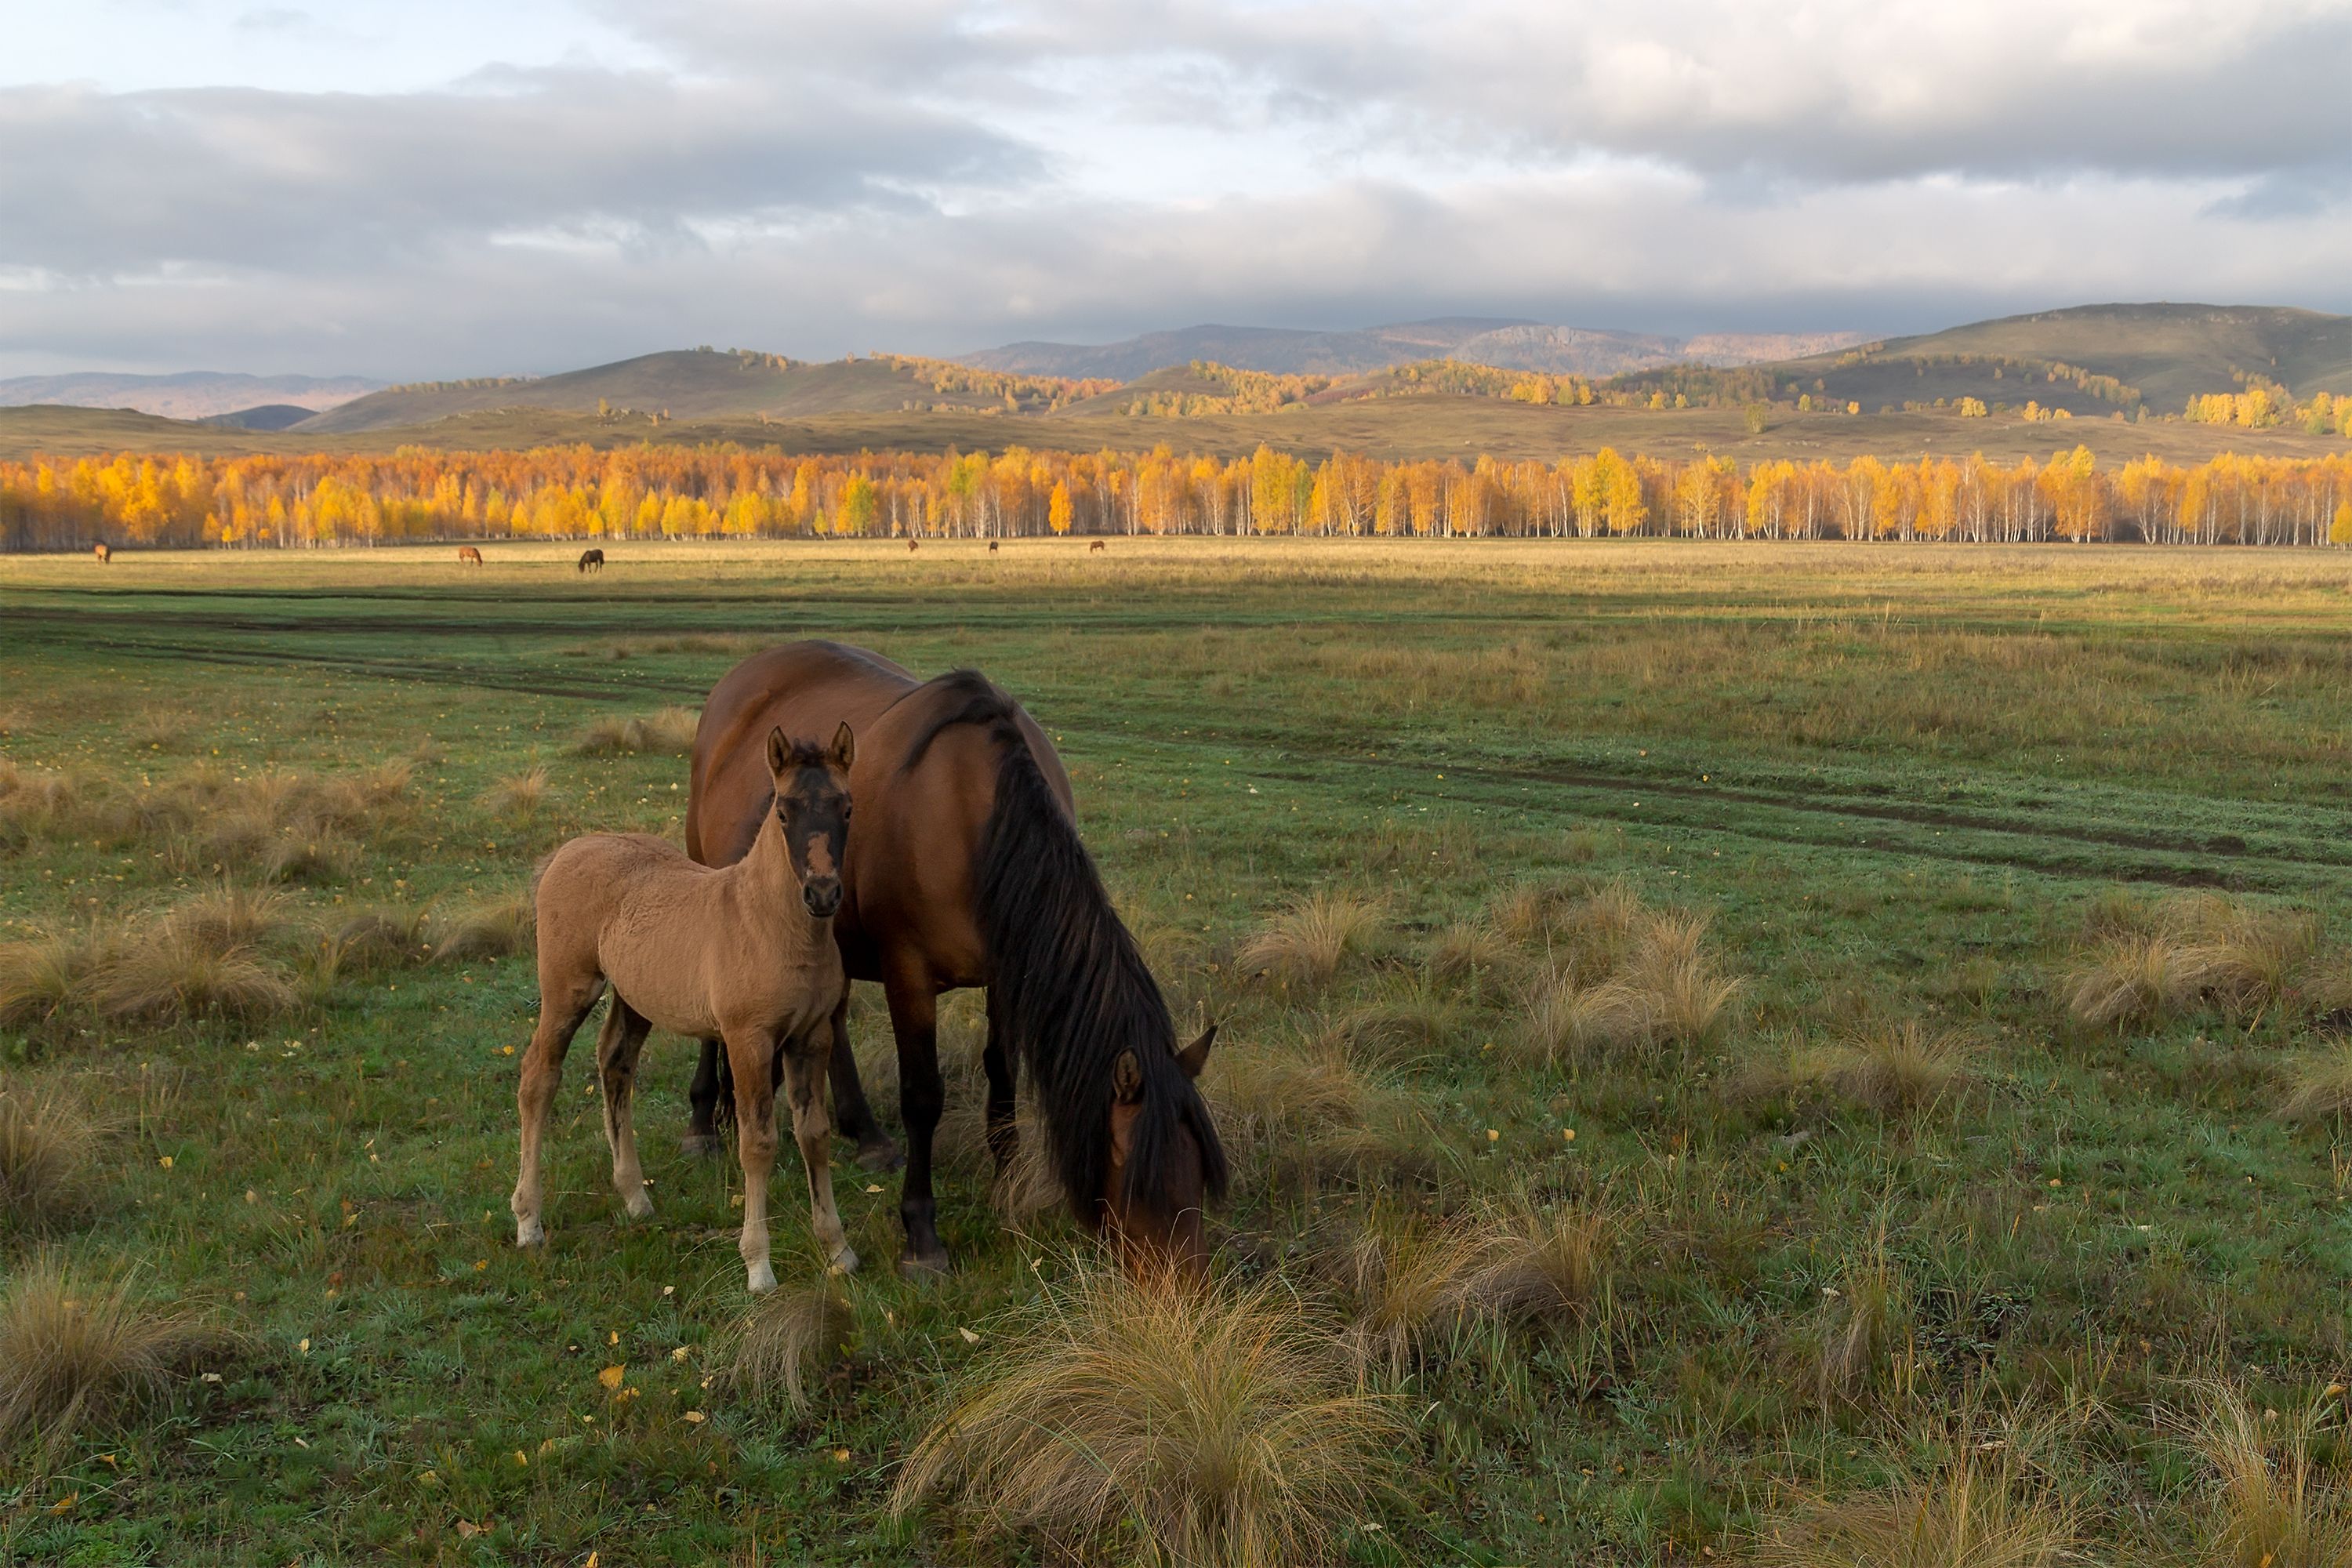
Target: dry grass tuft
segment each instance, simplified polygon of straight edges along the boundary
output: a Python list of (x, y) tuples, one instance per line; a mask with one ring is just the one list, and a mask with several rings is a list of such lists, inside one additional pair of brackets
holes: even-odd
[(1742, 987), (1741, 980), (1719, 974), (1703, 950), (1705, 917), (1679, 912), (1654, 913), (1627, 906), (1621, 889), (1612, 889), (1583, 901), (1586, 935), (1562, 955), (1566, 961), (1532, 981), (1522, 994), (1520, 1048), (1548, 1064), (1568, 1058), (1700, 1046), (1715, 1038), (1727, 1006)]
[(85, 1424), (110, 1422), (134, 1411), (167, 1391), (175, 1377), (204, 1357), (226, 1351), (230, 1340), (193, 1313), (152, 1308), (133, 1299), (126, 1281), (101, 1282), (80, 1279), (53, 1259), (42, 1258), (18, 1268), (0, 1300), (0, 1445), (26, 1439), (52, 1446)]
[(1436, 1339), (1474, 1320), (1529, 1324), (1570, 1320), (1595, 1307), (1606, 1296), (1612, 1274), (1613, 1226), (1600, 1212), (1570, 1206), (1542, 1206), (1520, 1200), (1486, 1206), (1436, 1225), (1374, 1218), (1326, 1265), (1357, 1305), (1353, 1337), (1360, 1353), (1393, 1373), (1400, 1372)]
[(107, 1130), (92, 1112), (86, 1097), (50, 1082), (20, 1079), (0, 1084), (0, 1220), (28, 1228), (47, 1228), (87, 1213), (96, 1198), (96, 1152)]
[(386, 909), (359, 912), (348, 919), (324, 939), (334, 948), (337, 968), (362, 973), (377, 973), (415, 964), (426, 957), (425, 916), (423, 911)]
[(2074, 1509), (2031, 1479), (2004, 1448), (1997, 1460), (1964, 1447), (1938, 1474), (1913, 1481), (1889, 1493), (1820, 1502), (1773, 1528), (1756, 1542), (1745, 1559), (1761, 1568), (2055, 1568), (2080, 1561), (2075, 1548), (2083, 1534)]
[(1364, 1390), (1328, 1329), (1273, 1285), (1243, 1291), (1184, 1289), (1138, 1282), (1108, 1270), (1087, 1273), (1050, 1294), (1002, 1340), (1003, 1349), (969, 1373), (954, 1405), (924, 1437), (900, 1477), (893, 1509), (903, 1514), (929, 1498), (948, 1500), (980, 1531), (1024, 1531), (1070, 1553), (1113, 1552), (1132, 1562), (1200, 1568), (1259, 1568), (1328, 1562), (1389, 1465), (1402, 1429), (1390, 1403)]
[(2305, 1055), (2286, 1064), (2282, 1070), (2283, 1081), (2278, 1100), (2278, 1112), (2286, 1121), (2300, 1122), (2339, 1121), (2352, 1115), (2352, 1038), (2338, 1038), (2328, 1047)]
[(1259, 1172), (1271, 1185), (1318, 1187), (1326, 1179), (1383, 1179), (1387, 1184), (1417, 1183), (1433, 1173), (1429, 1131), (1415, 1124), (1411, 1099), (1382, 1079), (1364, 1072), (1351, 1061), (1340, 1034), (1330, 1031), (1294, 1045), (1271, 1046), (1236, 1040), (1213, 1055), (1202, 1086), (1225, 1147), (1238, 1169)]
[(1819, 1393), (1824, 1403), (1855, 1399), (1880, 1388), (1906, 1392), (1914, 1381), (1917, 1354), (1913, 1308), (1907, 1286), (1882, 1252), (1874, 1247), (1872, 1256), (1846, 1268), (1838, 1284), (1824, 1290), (1822, 1321), (1815, 1348)]
[(285, 895), (265, 889), (249, 889), (225, 884), (217, 890), (196, 896), (173, 907), (163, 918), (163, 926), (197, 942), (220, 950), (262, 947), (283, 935), (291, 924), (290, 906)]
[(520, 897), (472, 906), (446, 915), (436, 912), (429, 921), (434, 958), (446, 963), (512, 956), (531, 951), (535, 930), (535, 910), (530, 899)]
[(95, 931), (83, 931), (0, 943), (0, 1026), (26, 1026), (49, 1021), (84, 1001), (91, 974), (106, 961), (109, 951), (106, 942)]
[(2095, 902), (2087, 921), (2089, 941), (2063, 984), (2070, 1011), (2077, 1020), (2096, 1027), (2146, 1026), (2210, 1000), (2242, 1016), (2266, 1010), (2282, 1003), (2319, 944), (2314, 919), (2299, 912), (2253, 910), (2220, 896), (2207, 895), (2152, 904), (2112, 895)]
[(1271, 974), (1315, 990), (1329, 984), (1349, 956), (1361, 952), (1381, 929), (1381, 907), (1377, 901), (1327, 889), (1300, 899), (1274, 919), (1236, 953), (1235, 965), (1244, 973)]
[(797, 1412), (807, 1408), (807, 1379), (812, 1372), (842, 1354), (849, 1342), (854, 1323), (848, 1300), (830, 1284), (801, 1289), (778, 1289), (761, 1298), (736, 1325), (730, 1338), (729, 1380), (730, 1387), (755, 1399), (780, 1402)]
[(528, 818), (536, 813), (545, 797), (551, 780), (544, 765), (535, 765), (528, 770), (499, 781), (483, 797), (483, 805), (496, 815), (513, 818)]
[(698, 721), (696, 712), (680, 707), (667, 707), (648, 715), (625, 718), (610, 716), (594, 721), (583, 733), (573, 748), (576, 754), (586, 756), (613, 756), (629, 754), (686, 755), (692, 750)]
[(1517, 969), (1525, 957), (1521, 945), (1491, 922), (1484, 920), (1454, 924), (1442, 932), (1430, 950), (1430, 967), (1434, 974), (1448, 981), (1473, 979), (1482, 975), (1508, 974)]
[(1977, 1042), (1956, 1031), (1925, 1031), (1915, 1019), (1874, 1029), (1845, 1044), (1797, 1056), (1791, 1074), (1799, 1083), (1820, 1083), (1840, 1097), (1887, 1118), (1919, 1114), (1955, 1098), (1972, 1081)]
[(2167, 1412), (2165, 1424), (2186, 1437), (2208, 1472), (2208, 1495), (2198, 1515), (2206, 1525), (2201, 1562), (2240, 1568), (2336, 1568), (2352, 1563), (2352, 1500), (2318, 1454), (2326, 1415), (2326, 1401), (2317, 1401), (2292, 1415), (2255, 1409), (2241, 1392), (2223, 1383), (2193, 1384), (2200, 1410)]
[(122, 942), (91, 975), (90, 1002), (101, 1015), (114, 1019), (163, 1022), (206, 1017), (254, 1020), (294, 1010), (299, 1000), (289, 982), (248, 942), (225, 939), (223, 931), (200, 919), (180, 921), (170, 915)]

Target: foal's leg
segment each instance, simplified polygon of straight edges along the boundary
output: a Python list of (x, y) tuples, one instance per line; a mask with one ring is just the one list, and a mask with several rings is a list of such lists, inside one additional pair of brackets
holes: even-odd
[(738, 1248), (747, 1266), (747, 1288), (755, 1294), (772, 1290), (777, 1282), (772, 1267), (766, 1211), (767, 1193), (777, 1144), (774, 1096), (770, 1066), (777, 1042), (764, 1031), (730, 1031), (725, 1042), (731, 1070), (740, 1159), (744, 1177), (744, 1219)]
[(581, 975), (553, 976), (543, 966), (541, 978), (542, 1003), (540, 1019), (524, 1054), (518, 1092), (520, 1145), (518, 1183), (509, 1204), (517, 1222), (517, 1245), (527, 1247), (543, 1243), (541, 1167), (541, 1148), (560, 1080), (562, 1064), (571, 1041), (603, 989), (602, 978), (592, 970)]
[(597, 1055), (603, 1094), (604, 1128), (614, 1162), (612, 1179), (630, 1217), (647, 1219), (654, 1214), (637, 1154), (633, 1124), (633, 1088), (637, 1061), (650, 1028), (649, 1021), (633, 1010), (615, 991), (598, 1037)]
[(897, 974), (885, 983), (898, 1057), (902, 1119), (908, 1141), (908, 1159), (903, 1180), (900, 1210), (907, 1243), (899, 1263), (900, 1272), (912, 1275), (945, 1273), (950, 1260), (936, 1232), (931, 1165), (934, 1135), (943, 1105), (944, 1090), (937, 1058), (936, 996), (926, 974)]
[(830, 1165), (833, 1130), (825, 1101), (824, 1062), (827, 1051), (827, 1033), (822, 1026), (805, 1037), (788, 1043), (784, 1052), (786, 1091), (795, 1134), (810, 1186), (812, 1230), (830, 1268), (845, 1274), (856, 1272), (860, 1260), (849, 1245), (835, 1205)]

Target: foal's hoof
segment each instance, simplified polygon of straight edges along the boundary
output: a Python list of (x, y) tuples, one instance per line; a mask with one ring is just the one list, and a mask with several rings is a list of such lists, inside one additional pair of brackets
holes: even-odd
[(859, 1144), (854, 1159), (858, 1166), (868, 1172), (882, 1173), (901, 1169), (905, 1163), (905, 1155), (898, 1143), (886, 1137), (882, 1137)]
[(898, 1265), (899, 1275), (912, 1281), (924, 1282), (944, 1279), (950, 1271), (950, 1258), (944, 1249), (932, 1254), (923, 1255), (909, 1253), (901, 1256)]
[(640, 1221), (650, 1219), (654, 1214), (654, 1206), (649, 1197), (640, 1189), (625, 1199), (625, 1211), (631, 1219)]
[(719, 1155), (724, 1151), (724, 1140), (717, 1132), (702, 1133), (690, 1132), (680, 1137), (680, 1152), (688, 1155), (709, 1158)]
[(771, 1292), (776, 1288), (777, 1280), (770, 1263), (763, 1261), (750, 1267), (748, 1273), (747, 1287), (750, 1293), (756, 1295)]
[(517, 1230), (517, 1246), (522, 1249), (543, 1246), (545, 1242), (545, 1233), (542, 1222), (537, 1219), (519, 1220)]

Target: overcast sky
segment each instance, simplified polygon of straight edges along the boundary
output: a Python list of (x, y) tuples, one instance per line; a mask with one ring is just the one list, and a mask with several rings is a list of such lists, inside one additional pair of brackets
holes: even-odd
[(0, 0), (0, 371), (227, 369), (415, 377), (551, 371), (698, 342), (821, 357), (875, 348), (945, 353), (1030, 336), (1091, 342), (1203, 321), (1327, 328), (1465, 313), (1644, 330), (1923, 329), (1989, 314), (2112, 299), (2352, 305), (2352, 0), (362, 0), (258, 5), (228, 0)]

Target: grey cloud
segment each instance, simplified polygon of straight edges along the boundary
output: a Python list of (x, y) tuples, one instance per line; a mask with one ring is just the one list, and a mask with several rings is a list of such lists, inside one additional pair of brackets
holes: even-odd
[(653, 73), (542, 70), (479, 77), (462, 90), (378, 96), (223, 89), (112, 94), (71, 86), (0, 89), (0, 210), (38, 216), (0, 228), (0, 262), (74, 275), (133, 273), (168, 265), (348, 266), (520, 232), (691, 244), (697, 222), (787, 219), (865, 205), (902, 206), (923, 186), (991, 184), (1034, 176), (1037, 155), (1014, 141), (971, 122), (895, 105), (858, 106), (809, 87), (781, 92), (745, 82), (688, 84)]

